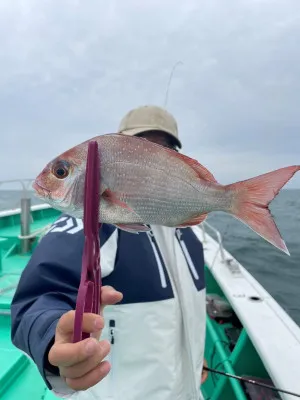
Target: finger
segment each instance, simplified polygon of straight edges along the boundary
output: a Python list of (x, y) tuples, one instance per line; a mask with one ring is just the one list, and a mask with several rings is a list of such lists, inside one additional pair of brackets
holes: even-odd
[(71, 378), (73, 379), (82, 377), (90, 372), (98, 366), (108, 354), (110, 349), (110, 343), (104, 339), (103, 341), (99, 342), (96, 350), (92, 357), (89, 358), (82, 362), (73, 365), (69, 367), (60, 367), (60, 375), (66, 378)]
[(203, 370), (202, 373), (201, 380), (201, 384), (203, 384), (206, 380), (208, 376), (208, 372), (205, 370)]
[(87, 374), (80, 378), (75, 379), (67, 378), (66, 377), (66, 382), (69, 387), (76, 391), (83, 390), (85, 390), (95, 385), (103, 379), (109, 373), (110, 369), (110, 365), (108, 361), (104, 361), (100, 363), (100, 365)]
[(208, 365), (206, 359), (204, 359), (203, 362), (203, 366), (201, 378), (201, 384), (203, 384), (206, 380), (208, 376), (208, 371), (204, 369), (204, 367), (208, 367)]
[[(72, 334), (74, 329), (75, 311), (72, 310), (62, 315), (58, 322), (56, 329), (56, 335), (59, 337), (55, 339), (59, 341), (67, 340), (71, 332)], [(104, 325), (104, 320), (102, 316), (96, 314), (90, 313), (83, 313), (82, 329), (84, 332), (91, 333), (95, 332), (101, 329), (103, 329)]]
[(82, 341), (75, 343), (55, 343), (51, 348), (49, 352), (48, 358), (50, 363), (54, 366), (61, 367), (67, 367), (84, 361), (93, 356), (97, 350), (99, 343), (95, 338), (89, 338)]
[(117, 303), (121, 301), (123, 297), (123, 294), (120, 292), (115, 290), (113, 287), (109, 286), (103, 286), (101, 289), (101, 311), (103, 311), (103, 308), (108, 305), (112, 305)]

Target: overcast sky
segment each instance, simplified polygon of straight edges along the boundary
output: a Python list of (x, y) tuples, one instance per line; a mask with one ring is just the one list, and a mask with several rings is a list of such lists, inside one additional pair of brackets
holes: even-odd
[[(300, 163), (300, 52), (300, 0), (217, 0), (112, 1), (88, 0), (82, 1), (0, 0), (0, 157), (1, 161), (0, 180), (7, 179), (35, 177), (49, 160), (69, 148), (95, 135), (116, 131), (123, 115), (133, 107), (146, 104), (164, 105), (166, 89), (171, 71), (176, 62), (182, 62), (175, 70), (169, 92), (167, 108), (177, 119), (185, 154), (195, 158), (211, 170), (219, 182), (226, 183), (248, 178), (281, 167)], [(286, 187), (300, 187), (300, 172)]]

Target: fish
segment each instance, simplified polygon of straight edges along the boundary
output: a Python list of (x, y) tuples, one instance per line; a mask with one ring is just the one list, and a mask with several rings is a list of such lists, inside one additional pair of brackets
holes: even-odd
[(37, 176), (33, 184), (36, 196), (56, 209), (78, 218), (83, 218), (84, 202), (84, 187), (88, 147), (90, 140), (97, 142), (100, 160), (100, 190), (99, 223), (111, 224), (127, 232), (138, 233), (150, 231), (150, 225), (159, 225), (176, 228), (185, 228), (201, 224), (207, 217), (209, 213), (219, 211), (227, 213), (239, 220), (268, 242), (286, 254), (290, 254), (270, 212), (269, 205), (283, 187), (293, 176), (300, 169), (299, 165), (284, 167), (246, 180), (224, 185), (218, 182), (210, 171), (196, 160), (174, 150), (140, 137), (125, 135), (121, 133), (110, 133), (97, 136), (71, 148), (50, 161)]

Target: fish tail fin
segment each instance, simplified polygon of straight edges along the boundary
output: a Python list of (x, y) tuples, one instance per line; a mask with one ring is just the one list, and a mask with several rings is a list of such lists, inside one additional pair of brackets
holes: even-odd
[(300, 170), (300, 166), (290, 166), (273, 171), (250, 179), (225, 186), (225, 190), (230, 190), (233, 194), (233, 200), (229, 212), (235, 217), (247, 225), (259, 235), (285, 253), (290, 255), (285, 243), (281, 236), (268, 207), (271, 202), (277, 195), (281, 189), (293, 176), (296, 172)]

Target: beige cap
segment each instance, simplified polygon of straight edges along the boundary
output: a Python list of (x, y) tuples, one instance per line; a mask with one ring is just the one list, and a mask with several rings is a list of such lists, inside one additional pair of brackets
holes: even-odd
[(172, 136), (175, 140), (178, 147), (181, 149), (182, 145), (178, 137), (178, 130), (177, 123), (175, 119), (171, 114), (161, 107), (147, 105), (149, 106), (145, 106), (139, 107), (128, 112), (121, 121), (118, 131), (124, 134), (128, 135), (133, 136), (145, 131), (154, 130), (160, 130), (165, 132)]

